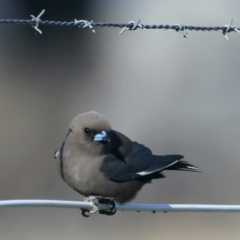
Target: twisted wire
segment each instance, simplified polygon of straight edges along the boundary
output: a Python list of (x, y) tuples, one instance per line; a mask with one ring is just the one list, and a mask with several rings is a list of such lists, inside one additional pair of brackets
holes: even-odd
[(57, 26), (77, 26), (81, 28), (85, 28), (89, 27), (94, 34), (95, 32), (94, 27), (109, 27), (122, 28), (119, 34), (123, 33), (130, 30), (131, 31), (136, 30), (139, 28), (143, 30), (151, 29), (174, 30), (183, 35), (184, 39), (187, 39), (188, 32), (185, 30), (193, 31), (191, 30), (200, 31), (221, 31), (225, 38), (228, 40), (227, 33), (236, 32), (240, 33), (240, 29), (232, 26), (233, 21), (232, 17), (229, 25), (219, 26), (190, 26), (179, 24), (171, 24), (173, 23), (163, 25), (161, 24), (158, 25), (154, 24), (150, 25), (146, 24), (140, 24), (140, 20), (137, 22), (131, 21), (127, 23), (123, 23), (101, 22), (96, 22), (84, 20), (79, 20), (75, 19), (75, 21), (57, 21), (41, 20), (40, 17), (46, 12), (43, 9), (38, 16), (30, 15), (33, 18), (29, 20), (7, 19), (0, 19), (0, 24), (30, 24), (38, 33), (42, 34), (42, 32), (39, 28), (40, 25)]
[[(182, 25), (186, 30), (205, 31), (222, 31), (227, 30), (227, 26), (195, 26)], [(79, 26), (79, 25), (83, 26), (83, 24), (77, 24), (73, 21), (56, 21), (44, 20), (40, 20), (38, 25), (59, 26)], [(122, 23), (102, 22), (93, 22), (90, 24), (94, 27), (107, 27), (122, 28), (126, 27), (130, 28), (134, 25), (132, 24), (126, 23)], [(148, 29), (166, 29), (166, 30), (170, 29), (174, 30), (179, 31), (180, 29), (179, 25), (165, 24), (166, 25), (160, 24), (159, 25), (153, 24), (152, 25), (146, 24), (141, 24), (143, 28)], [(36, 21), (32, 20), (28, 20), (8, 19), (0, 19), (0, 24), (25, 24), (34, 25)], [(228, 32), (236, 31), (236, 29), (240, 32), (240, 28), (237, 28), (231, 27)]]

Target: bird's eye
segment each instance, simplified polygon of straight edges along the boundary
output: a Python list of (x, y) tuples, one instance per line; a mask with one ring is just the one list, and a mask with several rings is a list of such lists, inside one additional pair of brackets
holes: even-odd
[(88, 134), (90, 133), (90, 129), (89, 128), (85, 128), (84, 131), (87, 135)]

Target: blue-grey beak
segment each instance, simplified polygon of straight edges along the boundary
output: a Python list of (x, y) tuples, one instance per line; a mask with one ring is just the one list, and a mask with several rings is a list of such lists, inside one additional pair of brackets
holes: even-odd
[(95, 135), (94, 137), (94, 141), (101, 142), (110, 142), (110, 139), (108, 135), (105, 131), (102, 131), (102, 132)]

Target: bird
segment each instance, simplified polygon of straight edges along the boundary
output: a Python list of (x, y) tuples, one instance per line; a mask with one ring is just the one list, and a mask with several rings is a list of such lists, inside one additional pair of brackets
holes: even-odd
[[(57, 161), (58, 170), (63, 180), (73, 189), (85, 197), (84, 201), (95, 203), (89, 212), (94, 213), (99, 210), (94, 201), (97, 200), (101, 203), (111, 203), (112, 207), (110, 211), (106, 210), (100, 213), (111, 215), (116, 212), (115, 203), (123, 204), (133, 200), (145, 184), (150, 183), (154, 179), (160, 179), (165, 177), (162, 172), (165, 170), (180, 170), (197, 172), (199, 168), (183, 160), (183, 155), (174, 154), (170, 155), (154, 155), (150, 149), (142, 144), (131, 140), (123, 134), (113, 129), (107, 119), (101, 114), (95, 111), (90, 111), (76, 116), (72, 121), (68, 129), (66, 137), (58, 150), (56, 150), (54, 156)], [(82, 210), (83, 216), (87, 216), (86, 210)]]

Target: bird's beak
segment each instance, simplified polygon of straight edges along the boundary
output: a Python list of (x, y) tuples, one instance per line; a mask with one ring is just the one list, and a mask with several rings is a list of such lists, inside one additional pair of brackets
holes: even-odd
[(110, 139), (108, 135), (105, 131), (102, 131), (102, 132), (95, 135), (94, 137), (94, 141), (101, 142), (110, 142)]

